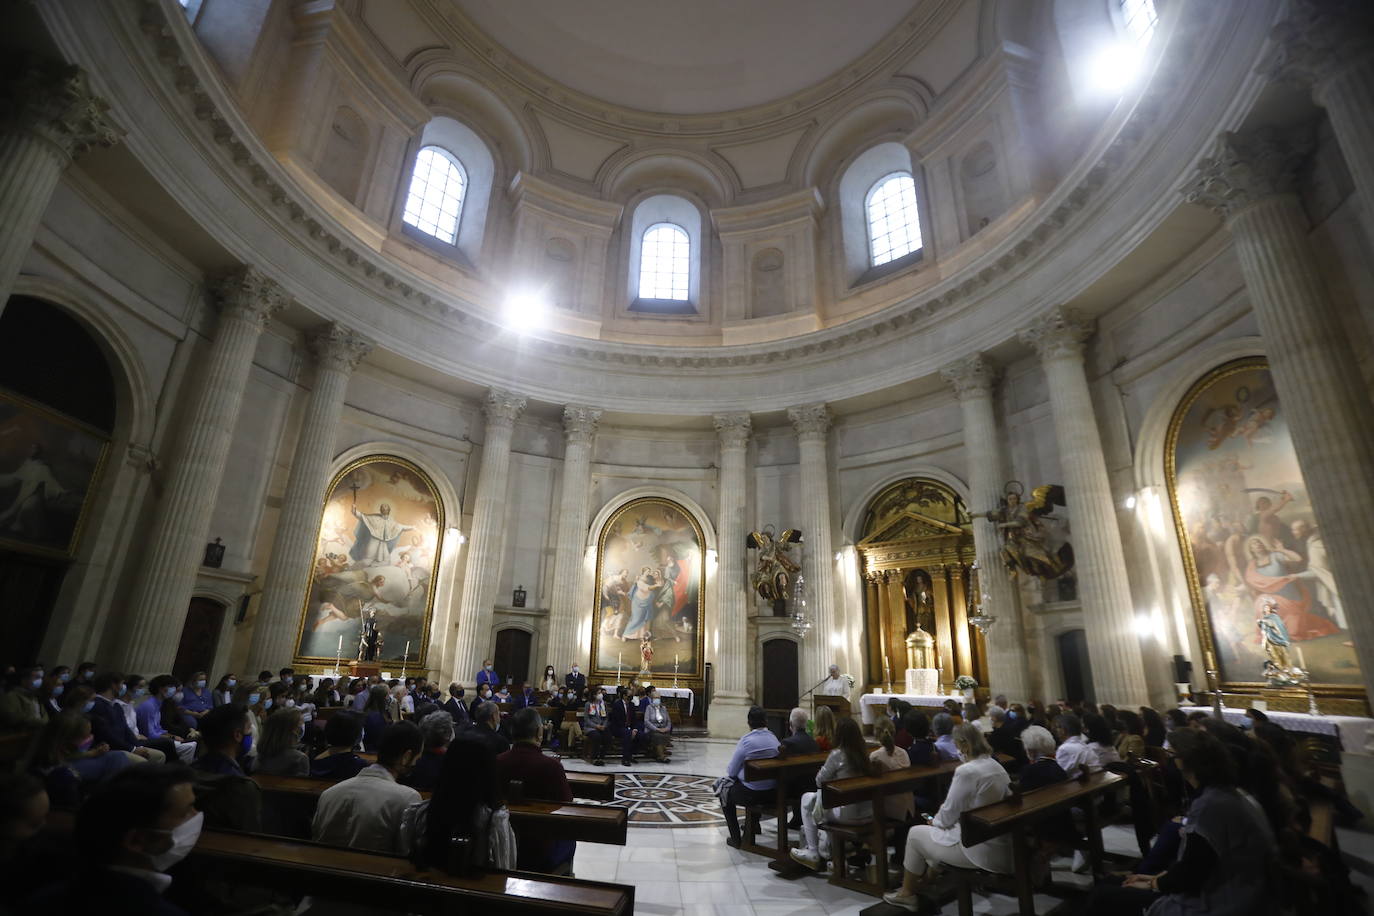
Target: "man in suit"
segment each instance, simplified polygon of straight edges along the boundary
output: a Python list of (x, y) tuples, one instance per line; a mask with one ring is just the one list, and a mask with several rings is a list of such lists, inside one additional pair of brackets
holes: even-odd
[[(544, 724), (535, 708), (523, 708), (514, 715), (511, 728), (516, 743), (497, 758), (505, 779), (521, 781), (524, 798), (568, 803), (573, 797), (563, 766), (557, 759), (545, 756), (540, 749)], [(517, 868), (548, 874), (562, 874), (570, 871), (576, 847), (575, 841), (550, 839), (540, 836), (538, 832), (524, 831), (517, 835), (518, 851)]]
[(449, 699), (443, 703), (441, 708), (452, 716), (456, 728), (460, 729), (466, 727), (471, 721), (467, 705), (464, 699), (465, 688), (453, 681), (448, 687)]
[(586, 675), (580, 672), (580, 665), (575, 661), (571, 666), (571, 671), (565, 676), (565, 686), (573, 690), (579, 698), (584, 695), (586, 688)]
[(486, 745), (494, 755), (499, 755), (510, 749), (510, 742), (497, 731), (500, 719), (500, 712), (496, 703), (488, 701), (477, 705), (474, 712), (472, 724), (466, 729), (457, 734), (455, 741), (474, 741)]
[(93, 679), (92, 687), (95, 692), (94, 703), (89, 715), (96, 744), (107, 744), (112, 750), (132, 752), (154, 763), (164, 763), (170, 754), (175, 755), (175, 748), (170, 741), (163, 742), (161, 747), (151, 746), (140, 740), (138, 735), (130, 729), (122, 711), (114, 702), (124, 687), (124, 678), (119, 672), (103, 671)]
[(482, 669), (478, 671), (475, 677), (475, 682), (480, 691), (483, 684), (489, 684), (494, 691), (500, 686), (501, 682), (499, 675), (495, 671), (491, 659), (484, 660)]
[(633, 723), (633, 714), (630, 704), (628, 687), (619, 686), (616, 699), (610, 706), (606, 731), (608, 740), (619, 740), (622, 751), (622, 766), (632, 766), (632, 747), (638, 732), (631, 727)]
[[(819, 747), (813, 737), (807, 732), (806, 727), (809, 718), (805, 709), (798, 707), (791, 710), (788, 722), (788, 736), (781, 743), (780, 757), (795, 756), (819, 752)], [(801, 825), (801, 797), (804, 792), (814, 791), (814, 773), (793, 773), (787, 784), (788, 796), (793, 802), (793, 814), (788, 826), (794, 829), (799, 829)]]

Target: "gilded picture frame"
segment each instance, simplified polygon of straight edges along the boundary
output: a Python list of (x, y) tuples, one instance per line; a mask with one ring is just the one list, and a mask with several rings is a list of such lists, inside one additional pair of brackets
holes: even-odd
[[(391, 454), (375, 454), (354, 460), (334, 475), (326, 491), (316, 536), (316, 548), (294, 643), (294, 664), (332, 666), (337, 658), (390, 668), (426, 669), (437, 577), (442, 559), (445, 506), (430, 476), (413, 462)], [(364, 639), (377, 650), (375, 656), (364, 658)]]

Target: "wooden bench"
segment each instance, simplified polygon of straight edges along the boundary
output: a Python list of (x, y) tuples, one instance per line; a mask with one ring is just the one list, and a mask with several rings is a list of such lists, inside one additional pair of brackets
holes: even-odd
[[(628, 809), (616, 807), (586, 805), (538, 800), (526, 800), (509, 806), (512, 824), (518, 835), (522, 831), (529, 831), (551, 839), (562, 839), (618, 845), (627, 845)], [(257, 774), (251, 777), (265, 795), (295, 799), (312, 815), (321, 793), (336, 783), (299, 777), (282, 777)], [(420, 791), (421, 799), (428, 799), (432, 793)]]
[[(961, 817), (961, 841), (966, 848), (1008, 834), (1012, 837), (1014, 870), (1013, 885), (1021, 916), (1035, 916), (1028, 830), (1040, 823), (1079, 806), (1085, 813), (1089, 857), (1094, 875), (1103, 871), (1103, 852), (1100, 825), (1096, 809), (1097, 796), (1116, 790), (1123, 781), (1123, 776), (1101, 770), (1077, 779), (1053, 784), (1022, 794), (1015, 794), (1002, 801), (964, 812)], [(962, 875), (959, 881), (959, 907), (961, 916), (972, 916), (970, 882)]]
[[(614, 800), (615, 779), (614, 774), (599, 774), (568, 771), (566, 775), (574, 797), (593, 801), (610, 802)], [(376, 755), (371, 753), (358, 753), (357, 756), (370, 763), (376, 763)]]
[[(821, 787), (823, 806), (828, 809), (867, 802), (872, 806), (872, 817), (865, 823), (821, 823), (821, 827), (832, 833), (831, 856), (833, 864), (830, 879), (832, 884), (880, 896), (890, 890), (889, 867), (886, 851), (888, 825), (884, 803), (887, 796), (903, 792), (910, 793), (925, 781), (950, 779), (959, 764), (956, 760), (931, 765), (907, 767), (879, 775), (854, 777), (829, 781)], [(845, 862), (845, 841), (852, 839), (856, 841), (866, 839), (877, 862), (877, 881), (873, 882), (849, 877)]]

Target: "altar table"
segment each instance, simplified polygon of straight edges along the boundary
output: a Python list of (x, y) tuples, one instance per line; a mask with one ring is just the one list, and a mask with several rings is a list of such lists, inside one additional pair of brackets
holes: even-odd
[[(893, 700), (902, 700), (914, 707), (937, 708), (941, 707), (946, 700), (952, 698), (948, 696), (875, 693), (861, 695), (860, 702), (861, 722), (866, 725), (872, 725), (876, 717), (873, 706), (889, 704)], [(964, 699), (960, 696), (953, 698), (962, 703)]]
[(687, 700), (688, 706), (687, 714), (692, 716), (694, 705), (694, 690), (687, 688), (657, 687), (657, 691), (660, 697), (670, 697)]
[[(1269, 710), (1264, 713), (1271, 722), (1291, 732), (1318, 735), (1336, 739), (1341, 750), (1362, 751), (1374, 725), (1374, 719), (1360, 717), (1329, 715), (1314, 716), (1303, 713)], [(1223, 706), (1222, 713), (1223, 719), (1232, 725), (1240, 725), (1245, 719), (1245, 709)], [(1213, 708), (1209, 706), (1182, 707), (1185, 713), (1204, 712), (1211, 713)]]

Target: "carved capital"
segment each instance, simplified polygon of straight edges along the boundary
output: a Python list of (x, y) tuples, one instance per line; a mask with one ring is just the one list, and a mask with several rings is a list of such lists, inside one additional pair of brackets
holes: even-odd
[(125, 457), (126, 463), (140, 473), (151, 475), (158, 469), (158, 462), (156, 454), (149, 446), (132, 442), (128, 445)]
[(527, 399), (523, 396), (505, 389), (491, 388), (487, 392), (483, 406), (483, 410), (489, 425), (501, 423), (513, 424), (526, 407)]
[(566, 405), (563, 411), (563, 422), (567, 443), (576, 443), (589, 444), (595, 439), (599, 421), (603, 413), (602, 409), (581, 405)]
[(222, 275), (212, 283), (212, 292), (215, 300), (224, 316), (252, 322), (261, 330), (275, 313), (284, 307), (289, 297), (279, 284), (252, 266), (243, 266)]
[(831, 420), (828, 404), (821, 402), (788, 409), (788, 416), (800, 440), (816, 439), (825, 440), (831, 425)]
[(321, 369), (331, 369), (350, 374), (356, 367), (374, 348), (373, 342), (361, 335), (337, 323), (328, 323), (307, 334), (307, 344)]
[(1025, 344), (1033, 348), (1043, 361), (1065, 358), (1081, 359), (1085, 342), (1091, 337), (1094, 329), (1093, 321), (1082, 317), (1076, 310), (1056, 307), (1043, 314), (1029, 325), (1018, 331), (1018, 338)]
[(721, 449), (741, 449), (746, 447), (752, 430), (751, 415), (747, 412), (731, 413), (713, 415), (713, 424), (717, 432)]
[(36, 62), (30, 59), (18, 61), (0, 81), (0, 130), (7, 132), (33, 132), (59, 149), (64, 156), (72, 159), (93, 146), (110, 146), (119, 141), (123, 133), (108, 120), (109, 104), (91, 92), (85, 72), (76, 66), (47, 62)]
[(1260, 128), (1246, 133), (1224, 133), (1219, 141), (1217, 153), (1200, 161), (1196, 177), (1182, 189), (1187, 202), (1207, 207), (1227, 219), (1249, 206), (1267, 198), (1292, 192), (1296, 187), (1298, 171), (1315, 146), (1310, 125), (1299, 129)]
[(945, 366), (939, 371), (943, 380), (952, 387), (960, 400), (970, 397), (990, 397), (1000, 376), (1000, 369), (981, 353), (975, 353)]
[(1297, 0), (1291, 6), (1288, 18), (1276, 25), (1271, 34), (1274, 41), (1274, 52), (1261, 67), (1261, 72), (1283, 82), (1311, 88), (1318, 103), (1325, 104), (1323, 94), (1330, 81), (1355, 66), (1369, 66), (1374, 60), (1374, 7), (1366, 0)]

